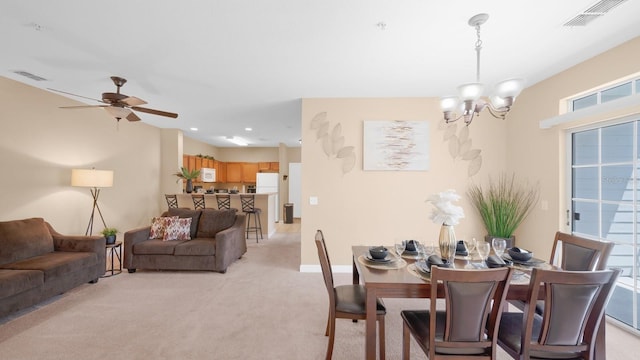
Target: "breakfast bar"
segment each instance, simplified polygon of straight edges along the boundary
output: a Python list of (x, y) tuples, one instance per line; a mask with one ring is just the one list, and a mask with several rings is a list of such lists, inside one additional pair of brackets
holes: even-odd
[[(238, 212), (242, 212), (242, 207), (240, 199), (240, 195), (251, 195), (255, 196), (255, 203), (254, 208), (261, 208), (260, 220), (262, 228), (263, 237), (266, 239), (272, 236), (276, 231), (276, 221), (275, 214), (277, 193), (261, 193), (257, 194), (251, 193), (238, 193), (236, 194), (218, 194), (221, 195), (230, 195), (231, 203), (231, 208), (236, 208)], [(177, 194), (178, 207), (194, 209), (194, 206), (191, 194), (183, 194)], [(208, 194), (203, 194), (205, 198), (205, 208), (218, 209), (218, 207), (215, 193), (206, 193)], [(195, 195), (202, 195), (200, 194), (194, 194)]]

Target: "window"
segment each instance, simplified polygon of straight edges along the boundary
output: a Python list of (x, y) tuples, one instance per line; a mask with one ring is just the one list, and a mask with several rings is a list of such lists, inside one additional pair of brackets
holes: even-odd
[(599, 104), (607, 102), (636, 94), (640, 94), (640, 78), (636, 79), (598, 90), (590, 94), (569, 100), (569, 107), (570, 111), (575, 111)]

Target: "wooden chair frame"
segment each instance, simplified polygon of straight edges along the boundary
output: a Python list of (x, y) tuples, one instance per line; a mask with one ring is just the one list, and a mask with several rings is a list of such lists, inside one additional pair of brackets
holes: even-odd
[[(565, 270), (574, 271), (605, 270), (609, 256), (614, 246), (613, 242), (588, 239), (574, 235), (557, 231), (555, 237), (550, 259), (551, 264), (557, 263), (559, 267)], [(588, 260), (579, 266), (572, 263), (572, 255), (577, 251), (583, 252), (582, 260)]]

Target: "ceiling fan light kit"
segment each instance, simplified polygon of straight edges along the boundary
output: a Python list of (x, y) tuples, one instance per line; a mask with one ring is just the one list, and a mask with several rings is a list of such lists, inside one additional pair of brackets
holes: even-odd
[[(461, 85), (457, 88), (458, 92), (458, 96), (446, 96), (441, 98), (441, 108), (443, 112), (445, 122), (448, 123), (463, 119), (466, 125), (470, 124), (475, 116), (480, 114), (486, 108), (491, 115), (497, 118), (505, 119), (515, 100), (524, 87), (524, 80), (515, 78), (502, 81), (495, 85), (494, 89), (494, 93), (488, 96), (488, 101), (483, 98), (484, 92), (484, 86), (480, 81), (480, 54), (482, 47), (482, 41), (480, 35), (480, 28), (489, 18), (488, 14), (482, 13), (474, 16), (469, 19), (468, 24), (476, 29), (477, 36), (477, 40), (475, 44), (476, 58), (476, 82)], [(460, 116), (455, 112), (459, 110)]]
[(141, 119), (133, 111), (137, 111), (165, 117), (177, 118), (179, 114), (164, 111), (140, 107), (139, 105), (147, 104), (147, 102), (134, 96), (129, 96), (121, 93), (120, 88), (128, 81), (122, 77), (112, 76), (111, 79), (117, 88), (115, 93), (111, 92), (106, 92), (102, 93), (102, 100), (95, 99), (55, 89), (48, 89), (50, 90), (66, 94), (96, 101), (103, 103), (104, 105), (65, 106), (59, 108), (67, 109), (90, 108), (102, 107), (119, 121), (124, 118), (130, 121), (140, 121)]

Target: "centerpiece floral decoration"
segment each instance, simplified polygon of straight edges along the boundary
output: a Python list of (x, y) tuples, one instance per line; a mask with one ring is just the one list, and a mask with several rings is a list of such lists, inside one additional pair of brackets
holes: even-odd
[(430, 218), (434, 223), (441, 224), (441, 228), (438, 242), (440, 253), (442, 258), (452, 261), (455, 255), (457, 241), (453, 226), (458, 224), (460, 219), (464, 218), (464, 213), (463, 208), (452, 203), (460, 200), (460, 196), (455, 191), (451, 189), (446, 191), (434, 194), (428, 197), (427, 201), (433, 205), (432, 212)]

